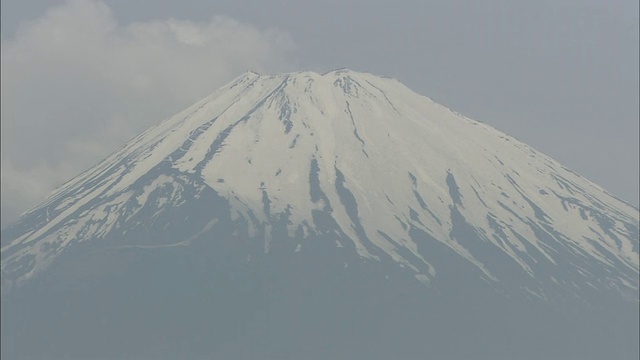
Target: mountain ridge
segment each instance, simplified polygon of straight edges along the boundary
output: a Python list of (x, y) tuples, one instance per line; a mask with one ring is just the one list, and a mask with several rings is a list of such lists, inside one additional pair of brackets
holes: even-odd
[[(475, 305), (486, 309), (486, 314), (500, 314), (504, 307), (538, 325), (531, 331), (560, 325), (547, 318), (551, 312), (525, 309), (565, 309), (569, 314), (579, 308), (586, 324), (601, 322), (607, 326), (580, 331), (607, 331), (621, 326), (603, 314), (638, 304), (638, 210), (529, 146), (485, 124), (469, 119), (405, 87), (399, 81), (344, 69), (321, 74), (310, 72), (270, 75), (247, 72), (185, 110), (146, 130), (95, 166), (60, 187), (47, 200), (2, 232), (2, 285), (5, 296), (27, 299), (25, 306), (53, 324), (64, 320), (43, 311), (79, 301), (85, 309), (102, 302), (88, 294), (95, 292), (109, 298), (134, 296), (133, 305), (118, 305), (135, 313), (162, 294), (169, 299), (156, 305), (170, 312), (184, 306), (179, 297), (188, 295), (189, 306), (218, 314), (199, 298), (223, 301), (226, 307), (251, 295), (262, 301), (250, 305), (266, 329), (272, 320), (293, 336), (291, 310), (305, 320), (319, 305), (328, 320), (366, 323), (388, 311), (403, 319), (413, 315), (427, 322), (443, 312), (457, 326), (478, 326), (455, 316), (459, 311), (476, 318)], [(250, 317), (246, 334), (249, 349), (261, 345)], [(501, 342), (515, 325), (504, 319), (504, 332), (491, 341)], [(46, 306), (33, 299), (49, 297), (60, 300)], [(337, 286), (349, 300), (341, 301), (330, 290)], [(609, 349), (627, 342), (612, 336)], [(327, 300), (321, 307), (308, 292)], [(282, 322), (266, 316), (273, 311), (283, 318)], [(633, 324), (623, 332), (633, 339)], [(362, 305), (384, 310), (363, 312)], [(227, 318), (232, 328), (242, 321)], [(586, 317), (591, 308), (604, 309)], [(407, 309), (391, 310), (401, 302)], [(234, 296), (220, 298), (225, 289)], [(548, 324), (538, 324), (536, 318), (545, 318)], [(132, 323), (132, 330), (147, 322)], [(240, 309), (233, 314), (245, 319)], [(425, 326), (416, 320), (416, 330)], [(169, 287), (163, 278), (173, 279)]]
[[(308, 193), (310, 191), (299, 187), (306, 188), (303, 182), (291, 181), (291, 178), (284, 181), (277, 178), (280, 174), (273, 176), (279, 171), (282, 172), (282, 168), (266, 169), (269, 168), (269, 159), (264, 159), (256, 165), (253, 166), (251, 156), (260, 156), (259, 154), (254, 155), (251, 153), (244, 157), (248, 165), (244, 166), (235, 163), (234, 166), (228, 166), (219, 172), (226, 176), (233, 172), (252, 173), (255, 176), (270, 177), (265, 186), (265, 179), (257, 180), (242, 185), (239, 188), (242, 176), (238, 175), (233, 179), (233, 188), (227, 187), (222, 177), (216, 174), (216, 166), (224, 166), (224, 162), (235, 161), (235, 159), (229, 160), (222, 157), (225, 155), (222, 150), (231, 142), (227, 137), (231, 137), (235, 141), (242, 142), (242, 146), (259, 148), (261, 138), (275, 137), (281, 134), (288, 135), (294, 125), (291, 119), (299, 120), (296, 122), (296, 127), (313, 127), (314, 130), (304, 133), (304, 129), (294, 137), (286, 137), (279, 142), (272, 141), (267, 143), (264, 153), (268, 153), (271, 157), (287, 157), (287, 152), (282, 144), (286, 140), (288, 142), (288, 149), (294, 149), (302, 135), (311, 139), (316, 131), (316, 137), (325, 137), (318, 141), (310, 141), (311, 145), (315, 146), (315, 153), (312, 146), (308, 146), (298, 151), (307, 151), (305, 158), (309, 160), (315, 159), (316, 167), (318, 164), (326, 171), (320, 173), (327, 176), (325, 188), (330, 188), (338, 183), (338, 173), (341, 178), (341, 182), (345, 183), (345, 175), (338, 169), (338, 157), (343, 154), (336, 153), (336, 150), (340, 146), (330, 142), (338, 141), (350, 141), (360, 147), (360, 159), (354, 158), (353, 154), (356, 151), (346, 152), (353, 159), (341, 160), (344, 168), (357, 166), (358, 162), (365, 162), (369, 157), (366, 151), (380, 151), (379, 146), (391, 146), (389, 143), (393, 141), (386, 140), (379, 136), (374, 140), (369, 140), (367, 131), (373, 134), (372, 129), (374, 127), (364, 123), (356, 124), (349, 100), (354, 103), (359, 99), (359, 91), (364, 93), (362, 97), (369, 96), (362, 101), (369, 104), (373, 108), (364, 110), (377, 110), (383, 113), (382, 116), (388, 116), (385, 111), (394, 113), (399, 116), (400, 113), (392, 101), (387, 96), (398, 96), (397, 94), (389, 95), (370, 81), (386, 81), (368, 74), (356, 73), (346, 69), (332, 71), (322, 75), (309, 72), (293, 73), (293, 74), (280, 74), (281, 75), (267, 76), (266, 79), (269, 85), (264, 87), (256, 98), (260, 100), (250, 105), (248, 113), (235, 120), (224, 127), (224, 129), (215, 129), (214, 124), (222, 116), (234, 117), (226, 114), (232, 111), (234, 104), (241, 101), (239, 95), (234, 96), (234, 102), (223, 110), (208, 110), (214, 113), (207, 115), (214, 116), (212, 120), (196, 122), (191, 127), (185, 126), (191, 117), (204, 118), (198, 113), (215, 101), (216, 92), (175, 117), (171, 118), (137, 137), (107, 159), (114, 159), (124, 156), (129, 148), (135, 153), (137, 151), (144, 153), (142, 159), (137, 159), (129, 165), (133, 169), (127, 172), (123, 172), (121, 179), (113, 182), (110, 194), (122, 193), (137, 179), (135, 177), (145, 175), (151, 169), (164, 161), (169, 162), (182, 173), (195, 174), (205, 179), (206, 184), (219, 192), (226, 192), (226, 197), (231, 201), (235, 201), (231, 194), (237, 192), (244, 198), (241, 200), (236, 195), (235, 199), (241, 202), (236, 205), (236, 209), (248, 206), (253, 210), (254, 216), (264, 217), (258, 220), (266, 223), (267, 220), (264, 216), (267, 215), (263, 210), (262, 215), (258, 210), (265, 206), (263, 203), (265, 196), (269, 203), (270, 211), (282, 213), (287, 206), (296, 205), (291, 214), (295, 225), (300, 225), (304, 222), (313, 224), (313, 220), (310, 216), (312, 209), (302, 202), (296, 200), (302, 198), (304, 193)], [(431, 167), (437, 162), (442, 164), (438, 164), (443, 170), (446, 166), (446, 182), (435, 180), (425, 173), (424, 167), (421, 168), (414, 163), (410, 171), (401, 171), (405, 173), (404, 183), (412, 182), (404, 186), (412, 186), (416, 201), (404, 201), (410, 212), (415, 212), (414, 208), (420, 208), (429, 214), (428, 217), (415, 223), (429, 222), (425, 230), (433, 231), (439, 227), (442, 228), (442, 222), (439, 217), (446, 217), (446, 207), (441, 207), (435, 212), (440, 216), (438, 217), (428, 206), (438, 206), (437, 201), (443, 203), (445, 196), (448, 194), (453, 201), (447, 200), (450, 205), (455, 205), (464, 209), (460, 194), (456, 197), (458, 190), (454, 175), (449, 167), (462, 161), (462, 169), (457, 171), (460, 172), (473, 168), (465, 163), (464, 156), (470, 156), (468, 150), (460, 150), (465, 144), (464, 143), (473, 141), (467, 134), (459, 134), (463, 140), (449, 147), (454, 153), (453, 155), (442, 150), (435, 156), (422, 160)], [(331, 117), (340, 117), (341, 115), (349, 115), (339, 119), (343, 128), (349, 128), (344, 126), (350, 119), (352, 128), (352, 138), (338, 140), (340, 130), (344, 133), (348, 130), (323, 127), (323, 124), (316, 121), (310, 125), (306, 122), (313, 121), (313, 115), (304, 119), (296, 119), (295, 112), (299, 111), (295, 108), (297, 100), (303, 106), (302, 100), (296, 98), (309, 91), (315, 81), (320, 82), (320, 79), (331, 77), (333, 87), (338, 87), (343, 90), (345, 108), (341, 109), (345, 114), (336, 114), (337, 110), (334, 104), (339, 104), (343, 100), (328, 101), (326, 104), (315, 104), (317, 115), (320, 118), (329, 118), (327, 121), (338, 121)], [(440, 105), (433, 106), (429, 111), (437, 113), (434, 117), (443, 117), (442, 111), (449, 112), (454, 115), (448, 122), (467, 122), (482, 129), (472, 135), (482, 136), (481, 131), (494, 132), (497, 137), (506, 142), (515, 142), (516, 140), (496, 131), (488, 126), (463, 117), (458, 117), (458, 114)], [(353, 232), (349, 228), (356, 225), (355, 222), (364, 221), (360, 217), (361, 214), (347, 214), (346, 209), (335, 208), (334, 210), (343, 212), (335, 218), (351, 239), (358, 239), (365, 242), (364, 238), (374, 235), (366, 234), (364, 236), (360, 230), (360, 235)], [(520, 174), (514, 170), (510, 174), (504, 174), (503, 184), (511, 185), (524, 199), (523, 202), (529, 203), (535, 218), (544, 222), (546, 219), (551, 219), (538, 205), (533, 205), (529, 197), (533, 196), (530, 194), (524, 195), (514, 179)], [(268, 126), (260, 123), (269, 121), (260, 119), (250, 122), (247, 121), (254, 111), (260, 111), (262, 106), (269, 102), (267, 111), (273, 107), (279, 111), (279, 119), (284, 129), (277, 129), (276, 125), (269, 123)], [(243, 91), (250, 91), (255, 82), (265, 77), (249, 71), (226, 86), (231, 91), (234, 88), (244, 86)], [(382, 235), (382, 241), (376, 244), (378, 247), (385, 246), (389, 249), (397, 246), (386, 234), (391, 233), (391, 238), (397, 239), (401, 237), (399, 227), (405, 227), (402, 220), (398, 220), (394, 230), (389, 231), (389, 229), (377, 229), (386, 235)], [(177, 145), (181, 138), (174, 136), (177, 139), (172, 144), (162, 144), (167, 138), (162, 136), (172, 136), (173, 132), (182, 131), (186, 135), (186, 129), (189, 133), (186, 141), (182, 145)], [(232, 132), (236, 126), (242, 126), (248, 123), (252, 124), (253, 127), (262, 127), (258, 129), (245, 126), (244, 133), (252, 131), (256, 134), (254, 135), (253, 144), (241, 137), (244, 136), (242, 131)], [(347, 179), (353, 189), (359, 187), (358, 183), (362, 181), (360, 176), (350, 169), (347, 169)], [(573, 192), (570, 187), (574, 185), (571, 182), (576, 180), (567, 180), (565, 177), (556, 174), (551, 175), (562, 189), (564, 187), (569, 187), (569, 193)], [(78, 183), (73, 181), (63, 186), (49, 198), (54, 201)], [(439, 127), (446, 127), (445, 121), (433, 121), (427, 124), (429, 132), (439, 132)], [(417, 186), (421, 183), (423, 194), (427, 188), (431, 193), (435, 188), (438, 193), (437, 198), (428, 197), (426, 203)], [(473, 184), (470, 187), (476, 195), (478, 200), (486, 206), (484, 199), (478, 193), (479, 188), (482, 191), (482, 187), (475, 178), (471, 175), (471, 178), (478, 185), (474, 187)], [(504, 166), (504, 156), (495, 152), (492, 154), (496, 158), (492, 165), (490, 160), (489, 164), (497, 167)], [(579, 201), (577, 198), (562, 197), (561, 195), (555, 194), (562, 203), (562, 205), (568, 213), (567, 203)], [(297, 165), (297, 168), (282, 176), (295, 177), (296, 180), (302, 175), (297, 169), (311, 165)], [(307, 83), (302, 91), (299, 85), (292, 94), (286, 94), (287, 87), (296, 87), (296, 82), (306, 81)], [(361, 256), (367, 257), (372, 255), (367, 253), (366, 246), (356, 243), (356, 247)], [(516, 143), (516, 147), (523, 147), (527, 152), (530, 152), (530, 158), (538, 153), (521, 142)], [(553, 165), (546, 164), (547, 166), (559, 167), (562, 170), (566, 169), (545, 156), (542, 156), (542, 161), (546, 161)], [(372, 98), (380, 102), (386, 101), (387, 109), (374, 109), (373, 106), (380, 106), (373, 102)], [(287, 201), (272, 200), (265, 194), (284, 196), (288, 198)], [(432, 233), (435, 237), (446, 238), (447, 227), (443, 228), (439, 233)], [(332, 196), (331, 203), (338, 204), (342, 202), (342, 198), (336, 193)], [(586, 185), (596, 190), (604, 193), (605, 191), (596, 185), (586, 180)], [(361, 195), (358, 203), (368, 204), (371, 199)], [(309, 97), (311, 103), (325, 101), (326, 99), (316, 96), (315, 100), (314, 97)], [(162, 129), (171, 123), (171, 128), (159, 133), (151, 132), (155, 129)], [(375, 144), (371, 146), (367, 145), (358, 131), (360, 126), (361, 135)], [(504, 191), (499, 192), (505, 202), (509, 196)], [(371, 169), (367, 169), (370, 177), (376, 176), (374, 167), (373, 171)], [(390, 138), (393, 130), (397, 129), (388, 128), (386, 136)], [(505, 204), (498, 202), (508, 212), (513, 211)], [(426, 150), (438, 151), (438, 146), (427, 147)], [(419, 141), (408, 137), (409, 131), (405, 135), (407, 135), (402, 141), (405, 141), (410, 138), (415, 143)], [(326, 91), (326, 88), (322, 88), (319, 84), (315, 91)], [(134, 148), (139, 142), (147, 141), (147, 144)], [(410, 219), (414, 215), (404, 216), (408, 224), (412, 219)], [(29, 235), (29, 238), (37, 238), (40, 235), (39, 233)], [(443, 165), (439, 157), (448, 156)], [(286, 192), (291, 194), (282, 193), (280, 188), (287, 186)], [(393, 202), (385, 192), (386, 199), (393, 206)], [(412, 150), (403, 150), (405, 158)], [(46, 234), (48, 227), (45, 226), (45, 230), (40, 229), (40, 233)], [(101, 167), (101, 165), (87, 171), (89, 173)], [(548, 193), (547, 190), (539, 189), (540, 194)], [(625, 259), (633, 261), (633, 253)], [(383, 168), (383, 160), (374, 166), (379, 166)], [(355, 112), (363, 110), (363, 105), (359, 104), (361, 109), (354, 109)], [(143, 147), (153, 147), (154, 150), (151, 152)], [(380, 127), (385, 122), (379, 121), (376, 126)], [(548, 170), (540, 167), (537, 171), (541, 172)], [(254, 170), (256, 166), (263, 166), (263, 169)], [(414, 129), (423, 130), (423, 135), (427, 132), (417, 126)], [(491, 172), (499, 172), (499, 169), (490, 169)], [(488, 215), (494, 217), (496, 216), (489, 210)], [(596, 235), (604, 238), (602, 235), (607, 235), (606, 232)], [(378, 90), (378, 100), (373, 92)], [(310, 111), (314, 109), (309, 107), (305, 108), (305, 111)], [(366, 88), (360, 82), (370, 84)], [(218, 162), (213, 162), (212, 159), (217, 156)], [(440, 135), (431, 136), (431, 141)], [(257, 116), (267, 117), (268, 115), (258, 114)], [(249, 216), (245, 209), (243, 216)], [(583, 181), (584, 179), (578, 176), (578, 181)], [(374, 215), (369, 207), (369, 215)], [(451, 233), (451, 225), (448, 227), (448, 232)], [(301, 211), (297, 210), (304, 207), (308, 208)], [(483, 265), (476, 264), (481, 270)], [(290, 229), (290, 235), (296, 229)], [(476, 148), (470, 148), (472, 151), (479, 150)], [(293, 155), (288, 154), (290, 159), (293, 159)], [(473, 262), (476, 260), (470, 257), (469, 260)], [(447, 141), (441, 143), (439, 146), (443, 146)], [(427, 101), (436, 104), (426, 97)], [(385, 154), (378, 154), (379, 157), (385, 156)], [(464, 249), (458, 249), (459, 252), (464, 252)], [(462, 131), (455, 128), (452, 129), (459, 132)], [(253, 191), (253, 189), (263, 189), (259, 191)], [(382, 219), (379, 219), (375, 223), (380, 223)], [(324, 111), (327, 111), (327, 116), (324, 116)], [(381, 115), (374, 113), (373, 117)], [(397, 149), (403, 149), (398, 144)], [(498, 158), (498, 155), (503, 156), (503, 159)], [(581, 206), (580, 204), (571, 204), (575, 206)], [(201, 161), (194, 161), (194, 157)], [(82, 174), (78, 181), (82, 181)], [(496, 185), (501, 189), (504, 187), (499, 185)], [(380, 208), (380, 201), (376, 204)], [(291, 103), (295, 104), (292, 110)], [(464, 202), (468, 205), (469, 199)], [(562, 224), (556, 224), (556, 226), (563, 226)], [(485, 174), (493, 175), (486, 171)], [(413, 172), (418, 173), (418, 178)], [(390, 80), (398, 84), (396, 80)], [(144, 137), (152, 137), (150, 140)], [(279, 155), (273, 153), (279, 151)], [(388, 158), (384, 160), (394, 161)], [(353, 163), (347, 163), (347, 161), (353, 161)], [(64, 221), (64, 215), (60, 221)], [(585, 219), (587, 218), (583, 215), (580, 216)], [(467, 135), (466, 138), (460, 135)], [(255, 194), (247, 197), (248, 194)], [(579, 246), (586, 246), (580, 243)], [(389, 250), (390, 253), (393, 253), (393, 250)], [(634, 265), (637, 267), (637, 260)], [(411, 264), (405, 263), (408, 267)], [(469, 194), (464, 195), (469, 198)], [(629, 216), (629, 211), (625, 215)], [(359, 171), (366, 170), (361, 168)], [(302, 184), (296, 187), (296, 184)], [(55, 218), (49, 221), (55, 221)], [(420, 256), (414, 252), (414, 255)], [(392, 254), (392, 257), (398, 254)], [(208, 138), (200, 139), (207, 136)], [(373, 116), (368, 113), (366, 115)], [(457, 244), (452, 244), (455, 247)]]

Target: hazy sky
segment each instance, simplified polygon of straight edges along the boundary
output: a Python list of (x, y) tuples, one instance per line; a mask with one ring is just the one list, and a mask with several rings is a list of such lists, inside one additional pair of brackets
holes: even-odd
[(1, 21), (2, 42), (1, 111), (2, 227), (39, 202), (56, 187), (109, 154), (139, 132), (200, 99), (247, 69), (265, 73), (302, 70), (326, 71), (343, 67), (396, 78), (411, 88), (467, 116), (489, 124), (533, 146), (637, 207), (638, 203), (639, 141), (639, 33), (637, 0), (463, 1), (342, 1), (190, 0), (120, 0), (104, 1), (2, 0)]

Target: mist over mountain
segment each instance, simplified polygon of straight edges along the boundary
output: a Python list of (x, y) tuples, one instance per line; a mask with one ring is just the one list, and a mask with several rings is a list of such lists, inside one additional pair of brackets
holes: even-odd
[(2, 355), (9, 359), (90, 359), (97, 358), (202, 359), (634, 359), (638, 357), (639, 210), (527, 145), (487, 125), (471, 120), (414, 92), (395, 80), (342, 69), (323, 74), (309, 72), (269, 75), (248, 72), (182, 112), (145, 131), (103, 161), (60, 187), (43, 203), (2, 232)]

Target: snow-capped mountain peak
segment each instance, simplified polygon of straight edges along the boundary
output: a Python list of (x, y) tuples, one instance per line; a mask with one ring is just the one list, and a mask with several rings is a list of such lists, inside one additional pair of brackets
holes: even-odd
[(566, 358), (571, 359), (637, 359), (639, 212), (634, 208), (523, 143), (484, 124), (471, 120), (411, 91), (396, 80), (342, 69), (322, 74), (311, 72), (271, 75), (247, 72), (182, 112), (145, 131), (98, 164), (60, 187), (43, 203), (2, 232), (2, 356), (7, 358), (272, 359)]
[[(286, 233), (295, 243), (290, 252), (305, 251), (309, 235), (332, 232), (336, 247), (352, 248), (362, 260), (381, 261), (388, 258), (411, 271), (416, 278), (429, 286), (440, 270), (415, 236), (419, 232), (468, 261), (490, 283), (502, 283), (504, 266), (526, 274), (530, 281), (526, 289), (537, 296), (546, 296), (541, 283), (572, 284), (571, 271), (555, 275), (540, 264), (563, 269), (568, 262), (578, 266), (577, 272), (602, 286), (637, 290), (638, 252), (638, 210), (608, 194), (604, 190), (523, 143), (484, 124), (471, 120), (412, 91), (396, 80), (342, 69), (322, 74), (311, 72), (271, 75), (248, 72), (187, 109), (142, 133), (96, 166), (62, 186), (45, 203), (29, 212), (2, 237), (3, 281), (18, 282), (34, 276), (69, 247), (85, 242), (95, 242), (147, 226), (170, 208), (179, 208), (210, 189), (228, 202), (231, 220), (246, 222), (248, 237), (261, 242), (265, 253), (280, 239), (275, 236), (274, 221), (285, 219)], [(144, 244), (150, 246), (188, 245), (189, 239), (175, 239), (172, 243)], [(201, 231), (211, 232), (217, 220), (214, 216)]]

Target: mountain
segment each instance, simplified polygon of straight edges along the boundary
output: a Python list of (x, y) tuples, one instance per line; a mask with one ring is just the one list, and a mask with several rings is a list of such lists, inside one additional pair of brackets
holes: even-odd
[(2, 353), (9, 358), (277, 359), (558, 358), (638, 358), (639, 211), (525, 144), (486, 125), (463, 116), (417, 94), (395, 80), (347, 70), (337, 70), (322, 75), (310, 72), (264, 76), (249, 71), (180, 113), (145, 131), (100, 163), (60, 187), (47, 200), (2, 232)]

